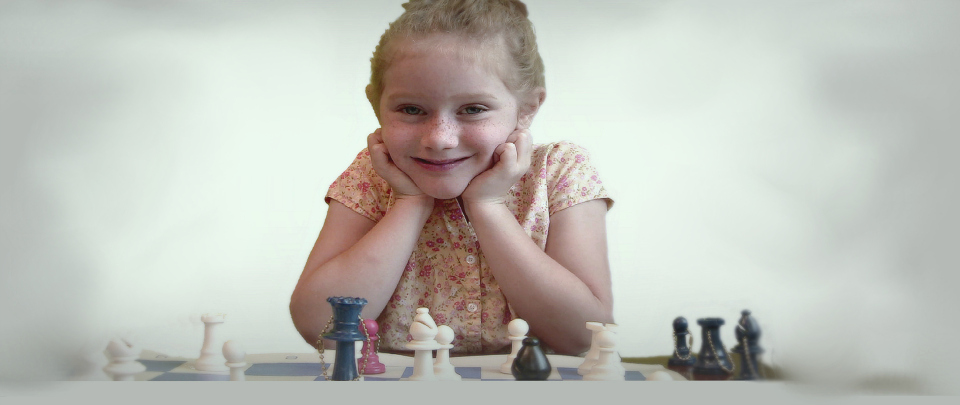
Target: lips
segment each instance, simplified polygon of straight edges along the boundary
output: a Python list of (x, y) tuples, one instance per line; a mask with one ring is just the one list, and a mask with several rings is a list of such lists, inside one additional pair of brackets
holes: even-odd
[(458, 166), (470, 157), (464, 157), (462, 158), (437, 160), (433, 159), (413, 158), (414, 161), (421, 167), (430, 171), (437, 171), (439, 172), (451, 170)]

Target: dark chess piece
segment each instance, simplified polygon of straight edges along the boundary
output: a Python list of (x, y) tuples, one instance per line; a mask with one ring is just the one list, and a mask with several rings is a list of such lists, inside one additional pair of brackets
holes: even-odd
[(700, 318), (697, 323), (702, 327), (701, 349), (693, 369), (693, 374), (706, 375), (713, 375), (732, 374), (734, 370), (733, 362), (727, 353), (721, 341), (719, 327), (725, 323), (722, 318)]
[(682, 316), (676, 318), (673, 323), (674, 337), (674, 343), (675, 349), (673, 355), (668, 361), (669, 366), (680, 367), (693, 366), (696, 362), (696, 356), (692, 354), (691, 349), (688, 345), (688, 337), (690, 333), (688, 330), (688, 321)]
[(740, 375), (736, 380), (753, 380), (762, 379), (762, 377), (758, 372), (758, 356), (764, 352), (758, 343), (761, 332), (758, 324), (750, 311), (745, 309), (735, 330), (735, 333), (738, 345), (732, 348), (730, 352), (740, 354), (741, 363), (740, 368)]
[(337, 341), (335, 362), (331, 379), (337, 381), (351, 381), (358, 377), (355, 349), (355, 342), (367, 340), (361, 331), (359, 325), (361, 311), (367, 300), (362, 298), (340, 297), (330, 297), (326, 300), (331, 304), (333, 311), (333, 330), (321, 336), (325, 339)]
[(371, 374), (381, 374), (385, 373), (385, 365), (380, 362), (376, 349), (379, 338), (378, 334), (379, 328), (377, 322), (373, 319), (365, 319), (360, 325), (360, 331), (367, 337), (362, 344), (361, 353), (361, 357), (358, 361), (358, 367), (363, 375)]
[(552, 368), (540, 344), (539, 340), (535, 337), (527, 337), (522, 341), (522, 345), (511, 367), (511, 372), (516, 380), (547, 380), (552, 370)]

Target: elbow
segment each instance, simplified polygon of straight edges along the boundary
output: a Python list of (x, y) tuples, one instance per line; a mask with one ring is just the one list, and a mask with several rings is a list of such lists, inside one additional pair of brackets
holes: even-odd
[[(559, 354), (577, 356), (588, 351), (592, 345), (593, 333), (592, 331), (584, 327), (586, 322), (580, 324), (572, 331), (565, 332), (562, 339), (555, 339), (557, 342), (549, 342), (550, 346), (555, 352)], [(615, 324), (612, 314), (612, 308), (608, 305), (605, 310), (605, 314), (595, 318), (598, 322), (608, 326)]]
[(309, 321), (309, 316), (304, 313), (304, 306), (301, 302), (299, 295), (296, 290), (295, 290), (290, 299), (289, 309), (292, 323), (297, 331), (306, 342), (315, 348), (317, 348), (317, 335), (313, 330), (313, 326)]

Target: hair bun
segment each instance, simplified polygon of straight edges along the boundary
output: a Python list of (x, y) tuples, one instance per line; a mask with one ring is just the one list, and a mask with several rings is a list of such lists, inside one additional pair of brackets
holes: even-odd
[(522, 2), (518, 0), (501, 0), (505, 5), (513, 11), (520, 14), (524, 17), (529, 17), (528, 12), (526, 5)]
[[(517, 13), (526, 19), (529, 15), (526, 5), (521, 0), (458, 0), (462, 3), (499, 3), (507, 8), (513, 13)], [(448, 0), (411, 0), (401, 5), (406, 10), (412, 10), (432, 5), (442, 1), (450, 1)]]

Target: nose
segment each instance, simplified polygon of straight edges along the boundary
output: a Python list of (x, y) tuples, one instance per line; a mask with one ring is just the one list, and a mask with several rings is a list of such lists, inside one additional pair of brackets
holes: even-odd
[(460, 133), (461, 128), (455, 119), (438, 115), (426, 122), (426, 127), (421, 138), (421, 145), (426, 148), (440, 150), (456, 148), (458, 146)]

